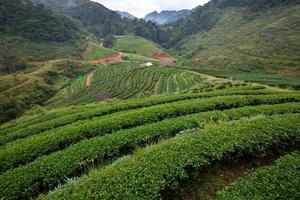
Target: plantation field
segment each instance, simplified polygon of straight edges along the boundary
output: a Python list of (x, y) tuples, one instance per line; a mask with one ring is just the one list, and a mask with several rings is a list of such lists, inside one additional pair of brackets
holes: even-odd
[[(286, 155), (290, 151), (296, 150), (299, 143), (300, 125), (300, 94), (295, 92), (279, 92), (259, 86), (243, 85), (232, 87), (223, 84), (227, 87), (211, 91), (163, 95), (148, 97), (61, 108), (30, 117), (25, 117), (0, 126), (0, 177), (1, 181), (0, 190), (0, 197), (7, 199), (29, 199), (37, 197), (41, 199), (92, 199), (96, 197), (102, 199), (172, 199), (170, 195), (177, 191), (181, 191), (184, 181), (196, 171), (215, 164), (213, 163), (239, 159), (247, 155), (249, 159), (254, 155), (262, 159), (280, 149), (280, 155)], [(217, 195), (229, 195), (228, 190)], [(155, 70), (161, 69), (178, 70), (169, 68), (157, 68)], [(285, 178), (288, 184), (290, 175)], [(291, 170), (291, 174), (296, 172)], [(77, 179), (73, 177), (82, 177)]]
[(89, 61), (94, 60), (100, 58), (104, 58), (112, 56), (116, 54), (117, 52), (111, 49), (110, 49), (103, 47), (100, 46), (94, 43), (90, 42), (89, 41), (87, 48), (84, 52), (83, 55), (83, 59)]
[(300, 79), (297, 77), (290, 77), (274, 73), (267, 73), (264, 71), (252, 71), (252, 72), (233, 70), (211, 69), (199, 68), (201, 69), (196, 69), (196, 71), (202, 73), (224, 78), (231, 78), (235, 80), (241, 80), (254, 82), (268, 85), (278, 87), (288, 88), (299, 89), (300, 87)]
[[(206, 4), (200, 5), (191, 10), (151, 12), (146, 18), (184, 17), (177, 21), (160, 26), (150, 20), (122, 18), (125, 13), (106, 8), (108, 2), (101, 4), (94, 0), (4, 0), (0, 5), (0, 194), (0, 200), (228, 200), (300, 200), (300, 25), (300, 0), (207, 0)], [(152, 8), (150, 1), (139, 6)]]
[(117, 41), (113, 48), (118, 51), (136, 54), (144, 56), (151, 57), (156, 53), (159, 52), (163, 52), (163, 50), (156, 44), (143, 38), (136, 36), (122, 36), (117, 38)]
[(67, 87), (62, 90), (52, 99), (47, 103), (49, 107), (57, 106), (81, 104), (94, 102), (98, 100), (100, 101), (103, 99), (97, 99), (97, 96), (107, 95), (111, 98), (118, 98), (125, 99), (135, 97), (145, 97), (158, 94), (168, 94), (186, 91), (190, 90), (192, 88), (196, 88), (201, 85), (204, 85), (210, 82), (206, 77), (197, 73), (181, 69), (161, 67), (158, 63), (153, 66), (146, 68), (142, 67), (137, 63), (130, 63), (125, 62), (121, 63), (115, 63), (102, 65), (96, 70), (84, 77), (77, 78)]

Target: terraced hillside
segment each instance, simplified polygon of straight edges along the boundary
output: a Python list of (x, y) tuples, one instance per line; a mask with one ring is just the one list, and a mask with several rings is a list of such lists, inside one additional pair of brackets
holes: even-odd
[[(280, 156), (288, 154), (299, 147), (300, 123), (300, 94), (293, 92), (278, 92), (259, 86), (245, 86), (222, 89), (208, 92), (165, 95), (65, 108), (51, 111), (28, 118), (24, 117), (16, 121), (1, 125), (0, 130), (1, 141), (0, 152), (0, 197), (7, 199), (31, 199), (43, 194), (39, 199), (176, 199), (172, 194), (178, 194), (184, 188), (185, 182), (197, 172), (204, 176), (210, 166), (226, 165), (226, 162), (244, 160), (251, 161), (257, 159), (265, 160), (271, 157), (275, 160)], [(272, 188), (277, 176), (292, 190), (298, 188), (296, 179), (290, 183), (290, 179), (296, 176), (297, 170), (287, 167), (298, 161), (298, 152), (281, 159), (276, 163), (289, 169), (289, 176), (282, 176), (279, 171), (274, 175), (275, 179), (266, 179), (266, 187)], [(243, 188), (239, 187), (218, 193), (218, 195), (233, 195)], [(257, 188), (252, 184), (258, 195), (273, 196), (275, 191), (264, 193), (262, 187)], [(258, 170), (260, 177), (277, 170), (276, 165), (265, 170)], [(286, 194), (282, 187), (279, 195), (293, 197), (295, 194)], [(251, 183), (247, 175), (245, 182)], [(216, 192), (210, 193), (210, 197), (214, 196)], [(246, 194), (239, 192), (241, 197)], [(256, 173), (250, 176), (257, 177)], [(217, 189), (223, 190), (224, 186)]]
[(163, 67), (158, 63), (154, 63), (154, 66), (149, 67), (141, 66), (139, 62), (117, 62), (119, 63), (106, 64), (102, 65), (96, 70), (84, 77), (80, 77), (75, 80), (67, 87), (62, 90), (53, 98), (47, 103), (49, 107), (67, 105), (87, 103), (109, 99), (116, 97), (117, 98), (125, 99), (133, 97), (143, 97), (158, 94), (169, 94), (179, 92), (187, 91), (194, 87), (195, 88), (209, 84), (207, 77), (197, 73), (180, 69)]

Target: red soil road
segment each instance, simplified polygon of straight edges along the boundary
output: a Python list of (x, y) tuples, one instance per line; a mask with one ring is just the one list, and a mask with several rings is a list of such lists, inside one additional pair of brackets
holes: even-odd
[[(120, 52), (110, 57), (96, 59), (88, 62), (91, 64), (96, 64), (110, 62), (117, 61), (121, 61), (124, 55), (125, 54)], [(29, 63), (32, 65), (37, 66), (42, 65), (46, 63), (46, 61), (39, 61), (29, 60)], [(4, 67), (4, 65), (2, 64), (0, 64), (0, 68)]]
[(125, 54), (120, 52), (110, 57), (105, 58), (101, 58), (90, 61), (90, 64), (96, 64), (110, 62), (117, 61), (121, 61), (124, 55)]
[(153, 55), (152, 57), (161, 61), (162, 61), (163, 65), (166, 66), (171, 66), (171, 67), (175, 65), (174, 59), (168, 54), (164, 52), (158, 52), (154, 54)]

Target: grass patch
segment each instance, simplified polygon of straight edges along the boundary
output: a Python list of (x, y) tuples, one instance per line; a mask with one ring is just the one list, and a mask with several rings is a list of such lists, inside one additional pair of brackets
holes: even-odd
[(117, 38), (117, 41), (113, 48), (119, 51), (123, 52), (136, 54), (145, 56), (152, 57), (154, 53), (159, 52), (163, 51), (162, 50), (158, 45), (150, 41), (140, 37), (136, 36), (123, 36)]
[(83, 59), (89, 61), (94, 60), (100, 58), (104, 58), (112, 56), (117, 53), (117, 52), (111, 49), (106, 48), (90, 42), (86, 50), (83, 54)]

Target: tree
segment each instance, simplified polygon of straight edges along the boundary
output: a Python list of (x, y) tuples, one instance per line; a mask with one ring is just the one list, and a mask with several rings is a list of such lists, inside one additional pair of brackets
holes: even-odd
[(105, 37), (103, 42), (103, 46), (108, 48), (112, 48), (115, 44), (116, 43), (116, 39), (113, 35), (109, 35)]
[(4, 71), (8, 73), (14, 73), (19, 70), (24, 70), (29, 67), (30, 67), (30, 65), (27, 60), (26, 58), (20, 57), (16, 55), (8, 54), (9, 55), (4, 55), (4, 61), (3, 66), (4, 64), (3, 71)]

